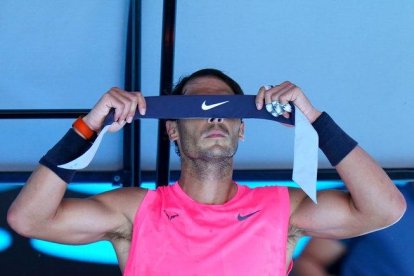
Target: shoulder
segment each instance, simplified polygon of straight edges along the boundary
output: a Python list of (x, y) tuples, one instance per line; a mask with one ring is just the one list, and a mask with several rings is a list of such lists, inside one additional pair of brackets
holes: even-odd
[(129, 221), (133, 222), (137, 210), (138, 210), (148, 191), (148, 189), (144, 189), (136, 187), (129, 187), (125, 188), (121, 188), (117, 189), (94, 196), (93, 198), (98, 201), (102, 204), (107, 208), (115, 212), (123, 214)]
[(280, 199), (285, 199), (289, 200), (289, 191), (287, 187), (283, 186), (263, 186), (251, 188), (247, 186), (242, 185), (238, 185), (239, 189), (241, 189), (241, 193), (248, 195), (254, 195), (260, 197), (272, 199), (274, 200), (275, 198)]
[(306, 199), (306, 195), (301, 189), (282, 186), (266, 186), (262, 187), (258, 187), (254, 188), (245, 187), (247, 193), (251, 193), (260, 194), (265, 197), (274, 198), (276, 197), (281, 198), (285, 198), (288, 200), (290, 207), (290, 215), (296, 211), (304, 200)]
[(301, 190), (303, 189), (295, 188), (288, 188), (290, 201), (290, 211), (291, 215), (296, 212), (296, 211), (304, 200), (306, 199), (306, 194)]
[(290, 203), (288, 188), (283, 186), (265, 186), (252, 188), (247, 187), (245, 188), (244, 197), (247, 200), (256, 202), (256, 204), (260, 204), (264, 208), (271, 208), (274, 213), (284, 213), (285, 215), (289, 215)]

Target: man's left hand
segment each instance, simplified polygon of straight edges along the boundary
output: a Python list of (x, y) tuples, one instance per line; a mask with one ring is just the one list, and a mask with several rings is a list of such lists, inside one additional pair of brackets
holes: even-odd
[(313, 106), (300, 88), (289, 81), (286, 81), (278, 85), (272, 86), (262, 86), (259, 91), (256, 97), (256, 105), (258, 110), (262, 110), (263, 106), (272, 105), (272, 103), (279, 102), (281, 107), (286, 107), (278, 114), (273, 110), (268, 110), (272, 115), (276, 116), (280, 115), (289, 118), (290, 115), (288, 111), (288, 104), (293, 103), (296, 107), (300, 109), (305, 116), (306, 116), (310, 123), (313, 123), (320, 115), (322, 113)]

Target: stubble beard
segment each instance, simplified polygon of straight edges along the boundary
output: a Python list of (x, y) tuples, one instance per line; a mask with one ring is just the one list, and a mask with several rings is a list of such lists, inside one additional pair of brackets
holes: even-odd
[(178, 126), (181, 138), (179, 147), (181, 155), (181, 161), (182, 169), (187, 170), (187, 173), (193, 173), (200, 177), (210, 178), (220, 178), (233, 173), (233, 157), (237, 151), (238, 145), (238, 138), (232, 136), (230, 141), (227, 140), (230, 136), (227, 136), (226, 141), (203, 139), (201, 137), (212, 129), (217, 128), (221, 129), (225, 134), (230, 135), (229, 130), (221, 126), (212, 126), (204, 130), (199, 137), (195, 136), (189, 129), (178, 123)]
[(207, 148), (203, 148), (202, 146), (198, 145), (192, 150), (185, 145), (189, 145), (190, 141), (183, 141), (185, 146), (181, 148), (181, 161), (184, 166), (190, 169), (200, 177), (209, 178), (216, 178), (220, 179), (233, 172), (233, 157), (237, 151), (237, 142), (227, 146), (223, 146), (217, 144)]

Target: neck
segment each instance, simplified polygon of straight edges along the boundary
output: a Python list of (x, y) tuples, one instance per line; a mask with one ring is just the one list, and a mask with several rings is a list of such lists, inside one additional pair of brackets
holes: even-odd
[(237, 187), (232, 180), (233, 168), (233, 160), (230, 158), (203, 160), (198, 159), (196, 160), (182, 158), (181, 175), (178, 183), (186, 194), (196, 201), (205, 204), (223, 204), (233, 198), (237, 191)]

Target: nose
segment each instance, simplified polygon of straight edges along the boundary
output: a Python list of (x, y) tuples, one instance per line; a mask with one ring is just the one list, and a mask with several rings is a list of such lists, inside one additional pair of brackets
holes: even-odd
[(209, 118), (208, 121), (210, 123), (223, 123), (224, 119), (222, 118)]

